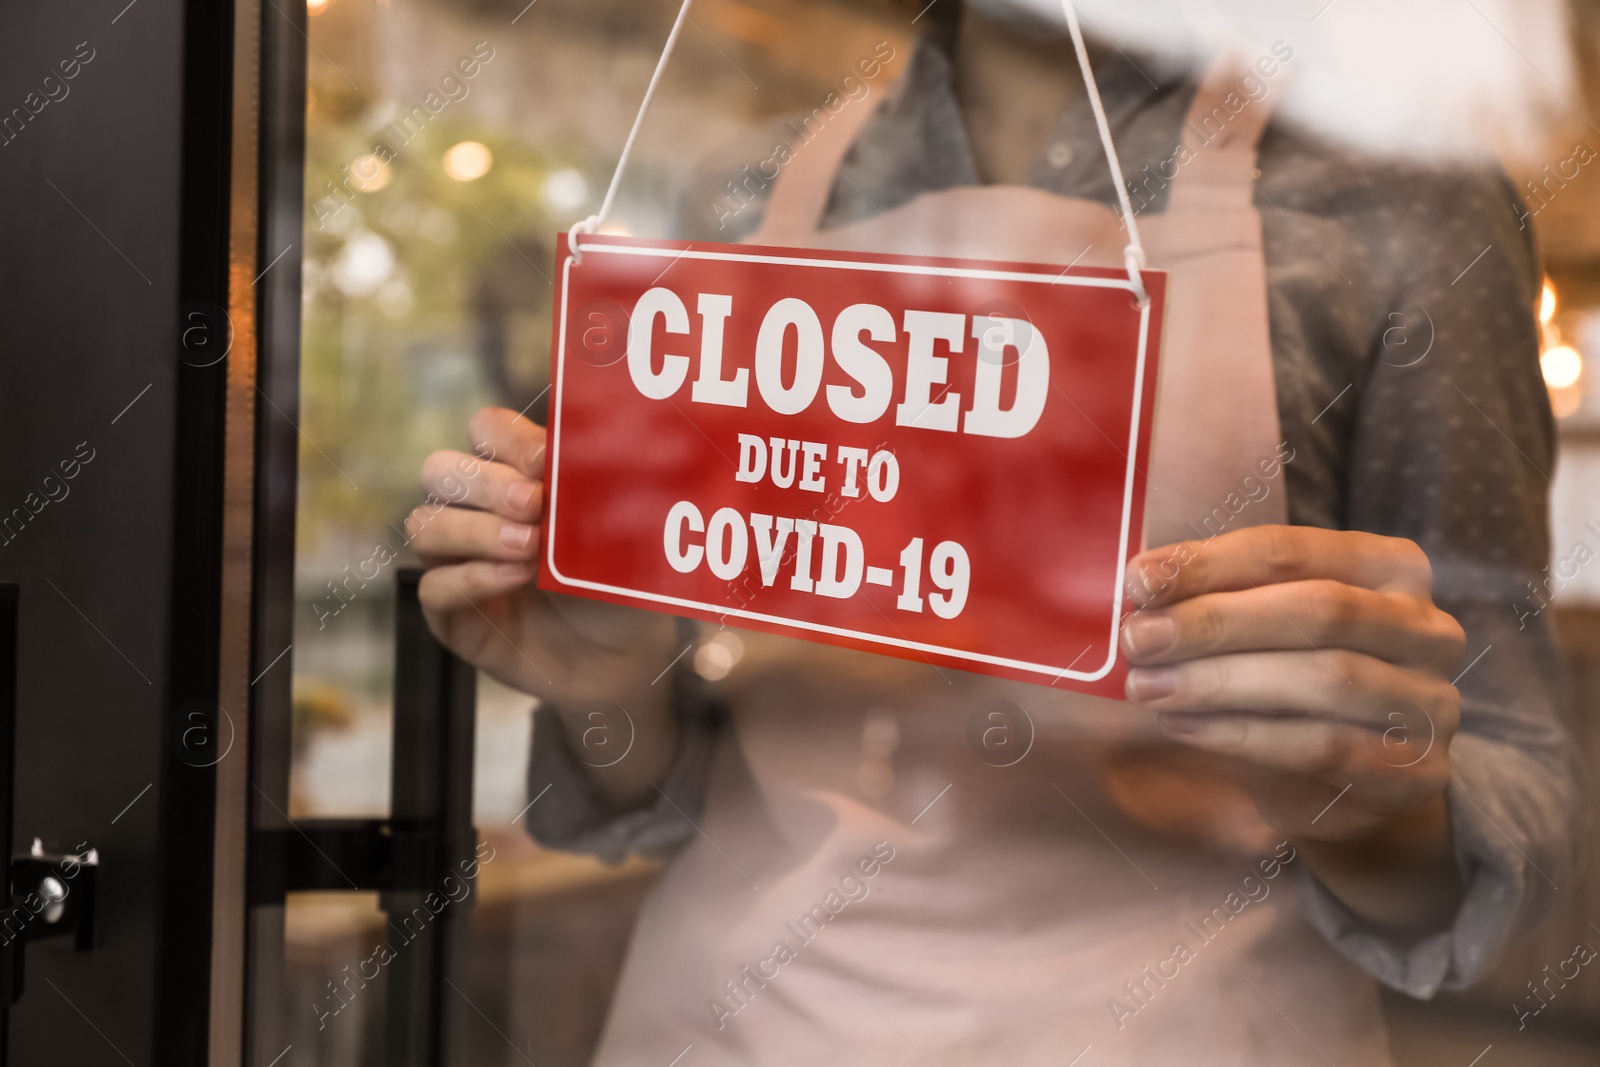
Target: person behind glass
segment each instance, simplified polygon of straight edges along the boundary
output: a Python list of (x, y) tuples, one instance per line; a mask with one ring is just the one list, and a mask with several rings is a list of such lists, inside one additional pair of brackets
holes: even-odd
[[(1571, 871), (1581, 785), (1563, 723), (1549, 618), (1513, 608), (1545, 563), (1553, 429), (1537, 361), (1536, 266), (1503, 175), (1373, 160), (1271, 122), (1272, 84), (1293, 55), (1184, 75), (1108, 48), (1093, 57), (1124, 171), (1138, 182), (1150, 264), (1172, 278), (1146, 531), (1121, 645), (1130, 662), (1125, 704), (748, 632), (739, 666), (707, 694), (690, 675), (682, 620), (536, 590), (544, 429), (504, 408), (478, 412), (469, 433), (484, 462), (457, 506), (413, 514), (414, 542), (429, 568), (420, 591), (431, 627), (460, 656), (541, 700), (534, 728), (528, 828), (544, 844), (618, 859), (631, 852), (674, 855), (639, 918), (596, 1063), (668, 1063), (691, 1044), (694, 1064), (907, 1063), (1064, 1064), (1090, 1046), (1095, 1064), (1389, 1063), (1378, 983), (1421, 997), (1472, 981), (1511, 935), (1527, 929)], [(993, 4), (935, 6), (885, 101), (842, 110), (735, 221), (703, 210), (684, 237), (1045, 262), (1120, 265), (1123, 237), (1082, 79), (1063, 31)], [(625, 759), (587, 758), (582, 744), (596, 700), (626, 708), (634, 738)], [(1014, 762), (968, 744), (973, 716), (985, 705), (1018, 709), (1002, 719), (1032, 743)], [(1436, 331), (1423, 359), (1394, 349), (1395, 315), (1422, 307)], [(424, 464), (424, 487), (441, 491), (463, 456), (441, 451)], [(1250, 103), (1219, 111), (1231, 90)]]

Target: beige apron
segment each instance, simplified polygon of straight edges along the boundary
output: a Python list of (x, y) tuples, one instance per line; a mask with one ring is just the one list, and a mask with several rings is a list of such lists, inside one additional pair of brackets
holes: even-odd
[[(1235, 775), (1221, 762), (1166, 742), (1150, 716), (1120, 702), (747, 632), (748, 656), (733, 677), (734, 726), (719, 751), (699, 834), (669, 867), (641, 916), (597, 1064), (665, 1064), (685, 1050), (683, 1065), (1066, 1064), (1088, 1046), (1082, 1064), (1321, 1064), (1308, 1039), (1337, 1063), (1388, 1063), (1374, 984), (1301, 921), (1297, 862), (1266, 880), (1258, 864), (1278, 845)], [(1220, 66), (1204, 80), (1185, 127), (1189, 153), (1171, 181), (1167, 212), (1139, 219), (1150, 266), (1170, 274), (1145, 529), (1150, 545), (1285, 518), (1283, 475), (1264, 479), (1256, 465), (1279, 451), (1260, 221), (1250, 183), (1267, 110), (1259, 101), (1232, 115), (1223, 104), (1232, 83)], [(790, 161), (776, 182), (758, 244), (1119, 267), (1126, 240), (1116, 213), (1102, 205), (1021, 187), (956, 188), (922, 195), (871, 220), (818, 229), (840, 162), (873, 111), (845, 109)], [(1250, 476), (1270, 492), (1233, 514)]]

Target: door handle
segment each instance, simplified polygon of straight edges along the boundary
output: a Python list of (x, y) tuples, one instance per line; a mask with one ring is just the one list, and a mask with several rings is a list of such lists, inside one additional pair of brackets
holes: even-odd
[[(475, 736), (475, 669), (445, 648), (428, 629), (418, 597), (421, 570), (402, 569), (397, 576), (393, 726), (390, 817), (383, 819), (297, 819), (291, 826), (259, 829), (252, 836), (249, 886), (252, 905), (281, 904), (289, 891), (380, 891), (380, 907), (401, 925), (452, 879), (472, 881), (476, 840), (472, 819), (472, 779)], [(467, 927), (466, 897), (448, 907), (428, 910), (429, 922), (388, 964), (382, 1063), (393, 1067), (442, 1067), (448, 1058), (447, 976), (457, 975)]]

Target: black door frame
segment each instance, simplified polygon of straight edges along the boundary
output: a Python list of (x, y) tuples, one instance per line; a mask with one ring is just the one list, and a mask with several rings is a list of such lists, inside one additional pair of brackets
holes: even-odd
[[(251, 642), (254, 684), (250, 686), (249, 795), (243, 798), (248, 819), (245, 833), (286, 828), (291, 762), (295, 541), (298, 474), (301, 303), (308, 32), (306, 6), (298, 2), (288, 6), (264, 4), (260, 22), (258, 175), (259, 262), (273, 265), (255, 287), (259, 328), (258, 417), (255, 428), (255, 502), (252, 551)], [(244, 944), (239, 963), (240, 1063), (265, 1067), (283, 1052), (285, 1042), (270, 1021), (282, 1018), (280, 969), (284, 956), (284, 909), (280, 906), (249, 906), (246, 892), (241, 915)], [(260, 876), (254, 856), (240, 872), (240, 891)]]
[[(243, 1023), (245, 859), (248, 839), (249, 759), (256, 710), (249, 684), (254, 672), (252, 546), (257, 506), (255, 495), (258, 333), (256, 289), (260, 268), (258, 151), (262, 24), (281, 10), (270, 0), (190, 0), (185, 6), (182, 166), (181, 359), (175, 416), (175, 483), (172, 546), (173, 603), (169, 643), (168, 709), (210, 706), (213, 737), (201, 754), (170, 743), (164, 750), (161, 802), (161, 928), (156, 1049), (163, 1063), (223, 1066), (241, 1063)], [(197, 353), (189, 342), (197, 304), (204, 315), (223, 309)], [(226, 358), (211, 360), (220, 340)], [(304, 4), (290, 8), (304, 18)]]

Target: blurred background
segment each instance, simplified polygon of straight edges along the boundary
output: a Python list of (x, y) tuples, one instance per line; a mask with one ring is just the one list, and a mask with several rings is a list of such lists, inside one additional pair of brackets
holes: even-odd
[[(468, 417), (486, 403), (521, 409), (544, 421), (554, 236), (596, 209), (676, 9), (670, 0), (305, 0), (310, 20), (294, 690), (295, 710), (291, 818), (386, 814), (388, 797), (394, 569), (407, 563), (402, 520), (419, 499), (417, 470), (430, 450), (464, 447)], [(473, 913), (468, 981), (460, 989), (485, 1025), (469, 1027), (472, 1064), (582, 1065), (596, 1040), (633, 917), (656, 868), (639, 860), (615, 867), (538, 850), (515, 825), (529, 801), (525, 778), (532, 698), (479, 680), (475, 821), (498, 855), (484, 867)], [(716, 225), (708, 197), (683, 195), (693, 179), (761, 123), (812, 110), (879, 41), (908, 48), (910, 26), (891, 4), (698, 0), (640, 140), (608, 230), (661, 238)], [(1546, 256), (1543, 367), (1562, 442), (1554, 496), (1553, 558), (1569, 557), (1580, 542), (1600, 548), (1600, 164), (1551, 185), (1543, 165), (1511, 164)], [(1492, 1044), (1487, 1064), (1592, 1064), (1600, 1050), (1600, 977), (1586, 972), (1520, 1034), (1512, 1007), (1543, 965), (1568, 958), (1576, 941), (1600, 945), (1600, 882), (1591, 873), (1535, 942), (1515, 947), (1479, 988), (1421, 1005), (1390, 998), (1398, 1063), (1465, 1067)], [(377, 1063), (380, 996), (356, 998), (336, 1025), (319, 1031), (313, 1010), (330, 976), (368, 955), (385, 922), (373, 895), (296, 894), (289, 905), (287, 967), (257, 980), (283, 982), (292, 1065)], [(1571, 579), (1554, 572), (1548, 590), (1573, 670), (1573, 715), (1591, 765), (1600, 764), (1600, 569), (1579, 568)], [(1595, 16), (1584, 4), (1571, 24), (1585, 98), (1600, 115)], [(1600, 130), (1584, 115), (1548, 134), (1544, 161), (1569, 161), (1579, 143), (1600, 155)]]

